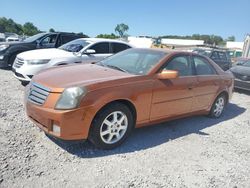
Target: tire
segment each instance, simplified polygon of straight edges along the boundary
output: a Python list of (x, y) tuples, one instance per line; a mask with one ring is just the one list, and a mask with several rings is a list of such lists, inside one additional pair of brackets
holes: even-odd
[(21, 81), (21, 85), (25, 87), (26, 86), (30, 83), (27, 81)]
[(215, 100), (212, 106), (210, 111), (209, 116), (213, 118), (218, 118), (222, 116), (220, 115), (222, 115), (227, 102), (225, 94), (222, 94), (218, 96)]
[(89, 136), (89, 140), (98, 148), (103, 149), (112, 149), (120, 145), (124, 142), (131, 132), (134, 127), (134, 120), (133, 115), (129, 108), (125, 105), (117, 102), (109, 105), (97, 113), (92, 123)]

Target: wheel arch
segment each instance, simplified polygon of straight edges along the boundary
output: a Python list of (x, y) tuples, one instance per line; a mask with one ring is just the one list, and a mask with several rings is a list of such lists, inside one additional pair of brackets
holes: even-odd
[[(128, 99), (116, 99), (112, 101), (110, 101), (106, 103), (97, 110), (92, 120), (90, 125), (90, 129), (92, 129), (91, 128), (93, 124), (93, 122), (98, 114), (100, 112), (107, 107), (112, 104), (116, 103), (120, 103), (127, 106), (131, 111), (133, 116), (134, 122), (134, 126), (135, 126), (137, 118), (137, 112), (134, 104)], [(89, 132), (88, 134), (90, 134), (90, 131)]]
[(226, 99), (226, 105), (229, 101), (229, 93), (225, 90), (222, 91), (217, 95), (215, 99), (219, 97), (217, 96), (224, 95), (225, 95)]
[(115, 103), (120, 103), (128, 107), (131, 111), (134, 119), (134, 123), (136, 122), (137, 116), (137, 112), (135, 106), (130, 100), (126, 99), (116, 99), (112, 101), (110, 101), (108, 102), (101, 107), (97, 112), (94, 118), (95, 118), (98, 113), (108, 106)]

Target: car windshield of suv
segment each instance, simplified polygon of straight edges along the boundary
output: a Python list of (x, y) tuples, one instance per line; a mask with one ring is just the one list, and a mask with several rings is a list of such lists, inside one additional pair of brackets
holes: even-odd
[(58, 48), (69, 52), (78, 52), (85, 47), (91, 43), (88, 43), (87, 41), (80, 39), (76, 39), (61, 46)]
[(97, 63), (99, 65), (108, 67), (125, 72), (126, 72), (137, 75), (146, 75), (163, 57), (168, 53), (161, 51), (144, 50), (138, 49), (129, 49), (109, 57)]
[(193, 50), (193, 52), (199, 54), (199, 55), (203, 55), (209, 57), (210, 57), (210, 56), (212, 52), (211, 50), (200, 49), (197, 49)]
[(25, 42), (32, 42), (38, 40), (45, 35), (47, 34), (45, 33), (40, 33), (33, 36), (29, 37), (28, 38), (23, 41)]

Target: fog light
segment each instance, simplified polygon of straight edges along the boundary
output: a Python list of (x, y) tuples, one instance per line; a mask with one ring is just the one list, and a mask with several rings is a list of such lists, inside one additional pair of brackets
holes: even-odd
[(61, 131), (59, 126), (55, 124), (53, 124), (52, 129), (53, 132), (60, 134), (60, 130)]
[(4, 56), (0, 56), (0, 60), (4, 59)]

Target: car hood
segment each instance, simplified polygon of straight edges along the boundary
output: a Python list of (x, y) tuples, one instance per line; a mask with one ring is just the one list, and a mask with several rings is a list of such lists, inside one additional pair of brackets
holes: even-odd
[(59, 49), (53, 48), (51, 49), (40, 49), (28, 51), (18, 54), (18, 56), (16, 57), (26, 60), (43, 59), (63, 58), (66, 57), (72, 57), (76, 56), (71, 52), (69, 52)]
[(16, 45), (22, 45), (29, 44), (27, 42), (17, 41), (14, 41), (10, 42), (0, 42), (0, 45), (11, 45), (9, 46)]
[(250, 67), (245, 66), (241, 66), (237, 65), (238, 66), (235, 66), (230, 69), (231, 71), (231, 72), (243, 75), (250, 76)]
[(54, 92), (61, 92), (65, 89), (63, 88), (75, 87), (90, 86), (89, 85), (103, 82), (108, 81), (131, 77), (136, 76), (131, 74), (101, 66), (93, 64), (80, 64), (76, 65), (70, 65), (52, 68), (46, 70), (41, 72), (33, 77), (32, 82), (34, 82), (49, 88)]

